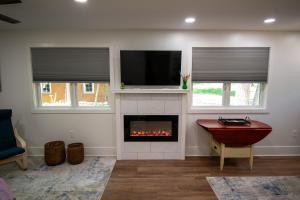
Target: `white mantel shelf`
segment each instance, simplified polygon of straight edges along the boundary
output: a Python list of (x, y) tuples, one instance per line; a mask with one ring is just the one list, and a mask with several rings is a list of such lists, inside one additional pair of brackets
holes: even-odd
[(130, 89), (111, 89), (112, 93), (121, 94), (136, 94), (140, 93), (149, 94), (187, 94), (188, 92), (188, 90), (178, 89), (149, 89), (134, 88)]

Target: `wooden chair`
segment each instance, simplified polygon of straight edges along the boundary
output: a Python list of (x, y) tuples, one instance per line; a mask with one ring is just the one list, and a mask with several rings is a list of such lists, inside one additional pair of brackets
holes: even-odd
[(12, 110), (0, 110), (0, 165), (12, 162), (16, 162), (19, 166), (21, 169), (26, 170), (27, 168), (27, 158), (26, 143), (21, 137), (18, 133), (17, 129), (12, 126), (11, 118), (12, 114)]

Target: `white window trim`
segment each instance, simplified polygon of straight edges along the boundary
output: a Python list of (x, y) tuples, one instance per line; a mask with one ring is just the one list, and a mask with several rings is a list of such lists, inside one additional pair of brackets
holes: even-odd
[(203, 108), (195, 107), (190, 108), (188, 111), (189, 114), (268, 114), (270, 113), (268, 109), (266, 107), (262, 108), (253, 108), (237, 107), (233, 108), (219, 107), (218, 108), (212, 107)]
[[(83, 83), (83, 93), (86, 94), (94, 94), (95, 92), (94, 88), (95, 89), (94, 83)], [(92, 84), (92, 91), (87, 91), (87, 87), (85, 86), (88, 84)]]
[(43, 94), (51, 94), (52, 92), (52, 87), (50, 82), (46, 82), (48, 83), (40, 83), (43, 84), (49, 84), (49, 92), (45, 92), (43, 91), (43, 87), (40, 86), (40, 93)]
[[(78, 102), (77, 89), (78, 86), (77, 83), (69, 83), (70, 85), (70, 93), (71, 105), (69, 106), (42, 106), (40, 101), (41, 93), (40, 83), (33, 83), (33, 90), (34, 106), (32, 110), (32, 113), (46, 113), (44, 114), (51, 113), (59, 114), (68, 113), (97, 113), (110, 114), (114, 112), (113, 107), (113, 103), (114, 101), (113, 96), (109, 91), (108, 98), (108, 105), (110, 105), (106, 107), (88, 106), (78, 106)], [(111, 84), (108, 82), (104, 82), (109, 84)]]
[[(188, 113), (191, 114), (244, 114), (268, 114), (270, 113), (268, 109), (266, 104), (267, 94), (267, 84), (263, 84), (263, 87), (261, 87), (262, 92), (261, 90), (260, 94), (262, 95), (260, 99), (260, 105), (258, 106), (229, 106), (230, 100), (227, 96), (230, 94), (230, 84), (223, 84), (224, 94), (223, 92), (223, 105), (221, 106), (193, 106), (193, 89), (192, 85), (193, 83), (191, 80), (189, 84), (191, 87), (189, 88), (188, 101)], [(231, 83), (229, 82), (221, 82), (224, 83)], [(225, 90), (228, 90), (229, 92), (225, 92)], [(227, 101), (225, 100), (224, 99), (227, 99)]]

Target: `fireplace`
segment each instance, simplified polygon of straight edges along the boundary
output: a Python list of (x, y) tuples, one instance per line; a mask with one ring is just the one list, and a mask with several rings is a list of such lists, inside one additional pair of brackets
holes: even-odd
[(124, 141), (178, 141), (178, 115), (124, 115)]

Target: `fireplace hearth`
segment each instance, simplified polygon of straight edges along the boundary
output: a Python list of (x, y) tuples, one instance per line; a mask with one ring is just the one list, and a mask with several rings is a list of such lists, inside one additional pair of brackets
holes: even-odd
[(129, 141), (127, 142), (134, 141), (174, 141), (172, 142), (178, 141), (178, 115), (124, 115), (124, 141)]

